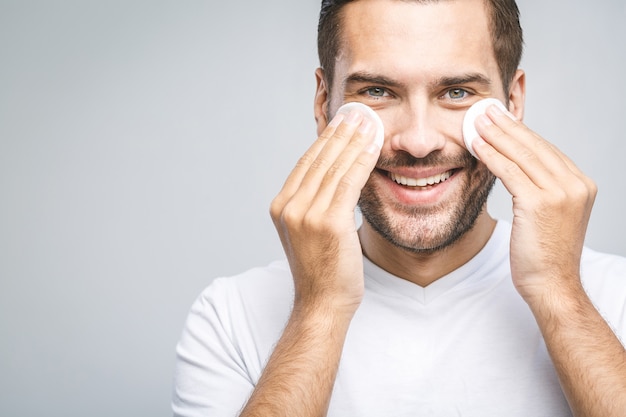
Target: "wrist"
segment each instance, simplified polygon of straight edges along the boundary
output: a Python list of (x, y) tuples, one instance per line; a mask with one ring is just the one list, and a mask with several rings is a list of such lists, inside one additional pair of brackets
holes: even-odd
[(327, 300), (323, 302), (305, 302), (301, 300), (295, 300), (290, 319), (290, 323), (293, 323), (299, 327), (305, 328), (310, 327), (317, 329), (321, 332), (331, 333), (346, 332), (358, 308), (358, 304), (346, 304), (334, 302)]
[(537, 319), (541, 317), (547, 317), (551, 320), (562, 317), (573, 317), (576, 312), (580, 311), (584, 304), (590, 301), (583, 287), (579, 276), (566, 279), (554, 280), (549, 283), (538, 285), (534, 288), (527, 288), (522, 295), (524, 299)]
[(350, 292), (345, 290), (333, 291), (300, 291), (296, 288), (294, 300), (293, 312), (299, 315), (305, 315), (316, 316), (321, 319), (334, 317), (338, 319), (346, 319), (351, 320), (359, 307), (363, 297), (363, 288), (357, 291)]

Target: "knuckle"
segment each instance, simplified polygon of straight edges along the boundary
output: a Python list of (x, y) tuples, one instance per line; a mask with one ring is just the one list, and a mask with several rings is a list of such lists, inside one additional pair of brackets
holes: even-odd
[(331, 178), (343, 175), (345, 171), (345, 169), (342, 163), (338, 162), (331, 164), (326, 173), (327, 177)]
[(548, 194), (549, 198), (548, 199), (549, 205), (554, 206), (565, 206), (569, 205), (570, 199), (567, 192), (561, 188), (554, 189), (556, 190), (551, 190)]
[(343, 194), (348, 192), (354, 189), (356, 185), (355, 181), (354, 180), (351, 176), (345, 176), (340, 179), (340, 180), (337, 185), (337, 193)]
[(598, 185), (592, 180), (588, 178), (586, 178), (586, 182), (589, 193), (592, 198), (594, 198), (596, 197), (599, 190), (598, 189)]
[(518, 156), (520, 160), (532, 163), (537, 160), (537, 154), (534, 150), (527, 148), (523, 148), (518, 151)]
[(288, 203), (284, 207), (277, 218), (280, 222), (282, 224), (286, 226), (292, 227), (300, 223), (303, 216), (300, 209), (294, 204)]
[(319, 227), (318, 224), (318, 219), (310, 213), (307, 213), (302, 219), (302, 224), (304, 229), (310, 232), (315, 230)]
[(351, 138), (353, 135), (355, 127), (354, 127), (350, 125), (341, 124), (333, 134), (332, 136), (332, 140), (336, 140), (345, 141)]
[(305, 231), (311, 236), (320, 234), (324, 234), (332, 230), (332, 228), (329, 223), (324, 216), (320, 216), (316, 213), (309, 211), (304, 216), (302, 219), (302, 226)]
[(367, 155), (366, 154), (365, 158), (361, 157), (355, 160), (354, 165), (356, 168), (361, 169), (367, 169), (369, 173), (373, 167), (371, 169), (370, 167), (370, 163), (371, 163)]
[(597, 188), (595, 184), (587, 178), (576, 178), (576, 180), (571, 182), (571, 197), (577, 201), (582, 201), (586, 202), (590, 200), (590, 199), (594, 199), (597, 192)]
[(269, 210), (271, 218), (275, 221), (279, 220), (281, 215), (282, 210), (284, 205), (282, 196), (279, 195), (274, 198), (270, 204)]
[(312, 155), (307, 152), (304, 155), (299, 158), (296, 164), (296, 168), (304, 167), (308, 167), (309, 166), (313, 163), (314, 159)]
[(508, 160), (504, 162), (503, 169), (503, 170), (507, 176), (513, 176), (511, 177), (518, 176), (520, 173), (520, 169), (518, 165), (512, 161)]
[(507, 141), (509, 137), (509, 135), (505, 132), (503, 130), (492, 128), (492, 135), (496, 142), (504, 141)]
[(326, 158), (322, 156), (318, 156), (317, 158), (310, 163), (310, 168), (313, 170), (323, 170), (327, 168), (329, 164), (329, 162)]
[(576, 184), (576, 186), (572, 193), (573, 193), (574, 198), (577, 200), (587, 200), (590, 194), (589, 190), (586, 185), (582, 182), (578, 183), (580, 184)]

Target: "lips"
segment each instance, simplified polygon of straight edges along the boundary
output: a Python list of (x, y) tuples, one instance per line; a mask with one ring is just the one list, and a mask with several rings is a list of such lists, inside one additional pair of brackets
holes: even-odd
[(389, 172), (387, 174), (389, 178), (395, 182), (400, 185), (411, 187), (425, 187), (435, 185), (445, 181), (451, 177), (453, 173), (453, 169), (448, 171), (423, 178), (411, 178), (400, 175), (395, 173)]

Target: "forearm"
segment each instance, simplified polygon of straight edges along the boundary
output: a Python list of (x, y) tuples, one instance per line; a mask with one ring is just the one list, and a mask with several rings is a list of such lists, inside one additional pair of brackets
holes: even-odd
[(276, 346), (252, 395), (242, 413), (242, 417), (273, 417), (278, 416), (301, 417), (326, 416), (346, 335), (350, 322), (363, 297), (364, 289), (362, 250), (354, 214), (361, 192), (377, 162), (381, 147), (372, 143), (376, 127), (365, 112), (354, 110), (347, 115), (341, 114), (328, 123), (321, 111), (327, 95), (324, 85), (322, 71), (315, 72), (319, 82), (316, 108), (320, 111), (319, 137), (300, 160), (271, 204), (270, 212), (289, 262), (294, 281), (294, 309), (283, 334)]
[(626, 415), (626, 351), (611, 329), (595, 308), (581, 286), (577, 285), (567, 290), (560, 289), (542, 297), (541, 301), (528, 302), (542, 331), (549, 352), (560, 379), (562, 387), (575, 416), (580, 417), (609, 417)]
[(282, 336), (277, 344), (253, 393), (240, 417), (275, 417), (279, 416), (300, 417), (317, 417), (326, 416), (345, 339), (351, 317), (333, 315), (328, 311), (314, 311), (294, 310)]

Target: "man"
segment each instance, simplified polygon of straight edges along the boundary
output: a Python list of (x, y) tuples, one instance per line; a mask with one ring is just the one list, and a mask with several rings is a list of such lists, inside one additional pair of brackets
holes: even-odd
[[(622, 416), (626, 415), (626, 354), (619, 338), (626, 334), (626, 260), (583, 249), (584, 234), (596, 193), (595, 185), (560, 151), (523, 125), (525, 74), (518, 68), (522, 39), (514, 0), (352, 0), (323, 0), (319, 38), (321, 69), (317, 70), (315, 109), (319, 138), (303, 156), (272, 203), (271, 213), (288, 259), (232, 278), (215, 280), (193, 306), (179, 346), (173, 411), (180, 416)], [(481, 137), (474, 141), (475, 160), (464, 147), (461, 132), (462, 117), (473, 102), (492, 96), (506, 103), (514, 121), (494, 106), (475, 122)], [(491, 219), (485, 203), (496, 176), (513, 196), (513, 224)], [(372, 144), (374, 125), (357, 112), (333, 117), (343, 103), (354, 101), (365, 103), (377, 111), (385, 125), (385, 143), (381, 149)], [(358, 202), (364, 222), (358, 229), (353, 215)]]

